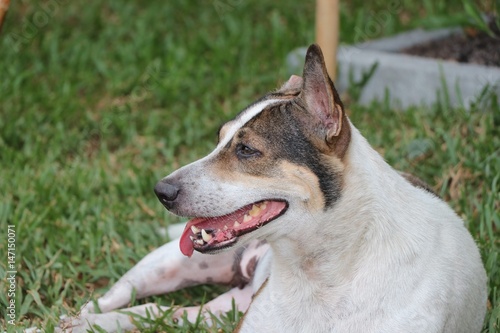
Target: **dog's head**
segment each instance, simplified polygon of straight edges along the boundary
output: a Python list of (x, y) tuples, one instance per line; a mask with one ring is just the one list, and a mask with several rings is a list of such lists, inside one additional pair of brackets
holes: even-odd
[(256, 237), (271, 240), (299, 227), (303, 216), (325, 211), (334, 205), (341, 193), (344, 159), (350, 140), (350, 127), (337, 92), (328, 76), (320, 48), (315, 44), (308, 49), (302, 78), (293, 75), (278, 91), (269, 94), (248, 107), (220, 128), (218, 145), (211, 154), (176, 171), (159, 182), (154, 189), (158, 198), (168, 210), (178, 215), (194, 217), (187, 225), (180, 240), (181, 251), (190, 257), (194, 249), (200, 252), (213, 252)]

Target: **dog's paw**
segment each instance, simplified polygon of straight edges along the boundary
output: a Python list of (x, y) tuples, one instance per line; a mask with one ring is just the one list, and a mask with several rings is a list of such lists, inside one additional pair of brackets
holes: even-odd
[(114, 332), (118, 330), (131, 330), (135, 328), (130, 317), (125, 314), (114, 312), (99, 314), (95, 314), (86, 312), (74, 317), (61, 317), (58, 327), (54, 332), (61, 333), (85, 333), (89, 330), (99, 328), (107, 332)]
[(95, 313), (95, 307), (93, 302), (87, 302), (86, 304), (81, 307), (80, 312), (81, 315), (86, 315), (91, 313)]
[(92, 315), (85, 314), (81, 314), (75, 317), (61, 316), (58, 327), (55, 330), (56, 333), (72, 333), (85, 332), (91, 328), (91, 322), (93, 322)]

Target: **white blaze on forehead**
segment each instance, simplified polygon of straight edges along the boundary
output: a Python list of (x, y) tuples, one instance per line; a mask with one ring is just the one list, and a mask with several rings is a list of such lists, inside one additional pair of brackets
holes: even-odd
[[(211, 159), (219, 153), (230, 141), (239, 129), (241, 128), (249, 121), (269, 106), (283, 101), (283, 99), (270, 99), (268, 100), (264, 100), (253, 105), (244, 110), (238, 117), (224, 125), (224, 137), (220, 140), (218, 145), (210, 154), (175, 171), (164, 179), (175, 176), (179, 177), (185, 173), (199, 175), (198, 184), (202, 187), (200, 184), (204, 183), (208, 184), (208, 187), (212, 187), (212, 179), (205, 174), (205, 171), (206, 163), (210, 163)], [(194, 171), (194, 173), (190, 173)]]
[(254, 117), (261, 112), (267, 107), (278, 102), (283, 102), (279, 99), (271, 99), (262, 101), (253, 105), (244, 111), (239, 117), (228, 123), (224, 126), (230, 126), (225, 132), (225, 134), (212, 154), (218, 151), (222, 147), (223, 147), (231, 140), (238, 130)]
[(259, 102), (253, 105), (245, 110), (235, 119), (225, 124), (224, 127), (229, 127), (224, 130), (224, 136), (219, 142), (217, 146), (210, 154), (199, 160), (192, 163), (186, 167), (193, 165), (199, 165), (199, 166), (208, 161), (214, 156), (218, 154), (221, 149), (226, 146), (228, 142), (232, 139), (236, 132), (255, 116), (261, 112), (267, 107), (278, 102), (282, 102), (284, 100), (276, 99), (272, 99)]

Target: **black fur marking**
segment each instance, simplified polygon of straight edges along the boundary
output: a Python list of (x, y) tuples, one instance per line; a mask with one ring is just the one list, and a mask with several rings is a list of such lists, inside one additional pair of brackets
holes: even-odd
[(230, 282), (230, 285), (234, 287), (238, 287), (241, 289), (246, 285), (248, 284), (249, 280), (249, 279), (244, 276), (240, 265), (243, 255), (243, 253), (246, 249), (246, 247), (241, 247), (235, 252), (233, 262), (232, 268), (233, 276)]
[[(244, 127), (250, 127), (256, 131), (266, 142), (268, 146), (272, 149), (276, 162), (280, 160), (286, 160), (298, 165), (304, 166), (311, 170), (318, 178), (321, 191), (323, 193), (325, 205), (325, 210), (329, 208), (339, 199), (340, 195), (341, 182), (340, 177), (328, 164), (325, 158), (307, 137), (303, 130), (304, 126), (301, 121), (293, 116), (292, 108), (293, 106), (291, 102), (287, 102), (271, 106), (264, 110), (247, 123)], [(306, 113), (306, 110), (301, 108), (300, 111)], [(294, 109), (299, 110), (296, 106)]]

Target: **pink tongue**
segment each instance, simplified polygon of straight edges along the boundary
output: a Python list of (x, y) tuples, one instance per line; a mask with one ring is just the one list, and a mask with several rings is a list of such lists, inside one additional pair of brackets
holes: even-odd
[(189, 236), (191, 232), (191, 226), (203, 220), (203, 218), (196, 218), (191, 220), (187, 223), (187, 224), (180, 239), (180, 249), (182, 253), (186, 256), (191, 257), (193, 253), (194, 250), (193, 243), (189, 237)]

